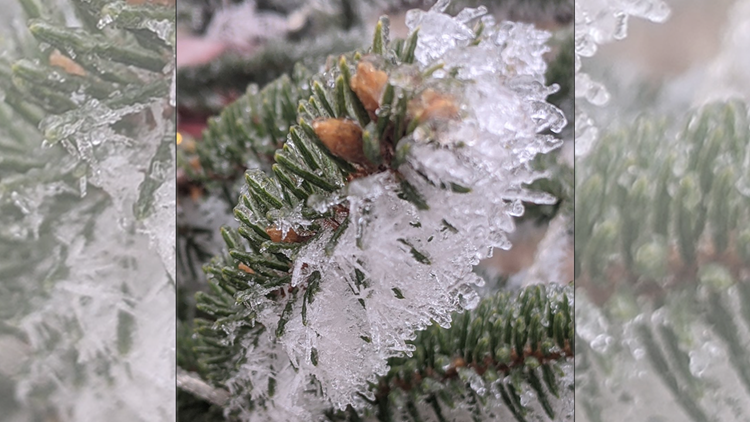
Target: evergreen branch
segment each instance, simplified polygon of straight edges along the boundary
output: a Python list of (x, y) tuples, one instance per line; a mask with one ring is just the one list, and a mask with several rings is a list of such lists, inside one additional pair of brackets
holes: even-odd
[[(451, 328), (443, 328), (436, 325), (419, 333), (413, 343), (417, 347), (412, 357), (392, 358), (389, 362), (391, 368), (387, 376), (381, 378), (375, 389), (375, 402), (372, 407), (377, 410), (379, 420), (391, 420), (398, 408), (393, 404), (400, 401), (393, 395), (410, 394), (415, 397), (428, 397), (432, 392), (431, 412), (423, 410), (416, 413), (420, 419), (440, 418), (441, 408), (454, 408), (464, 392), (471, 391), (483, 396), (490, 390), (495, 389), (502, 394), (501, 389), (517, 386), (496, 382), (514, 374), (521, 377), (531, 385), (551, 420), (556, 417), (547, 395), (558, 396), (560, 382), (555, 373), (557, 364), (572, 359), (573, 309), (568, 303), (572, 288), (558, 290), (535, 286), (526, 289), (519, 294), (504, 292), (483, 300), (474, 311), (453, 315)], [(526, 405), (509, 407), (518, 421), (523, 421), (530, 410)], [(435, 381), (444, 385), (443, 391), (435, 391)], [(558, 323), (563, 329), (558, 337), (554, 333)]]
[[(298, 125), (290, 128), (290, 134), (281, 150), (275, 153), (276, 173), (270, 176), (260, 171), (249, 171), (246, 175), (247, 191), (241, 197), (234, 214), (242, 224), (237, 232), (244, 240), (252, 255), (236, 249), (243, 241), (235, 235), (224, 235), (233, 259), (227, 268), (225, 261), (213, 261), (223, 266), (207, 268), (209, 279), (224, 289), (256, 284), (266, 290), (268, 285), (275, 287), (288, 277), (290, 259), (278, 251), (297, 249), (322, 235), (330, 227), (338, 227), (346, 220), (348, 212), (345, 207), (321, 213), (304, 204), (311, 195), (325, 195), (344, 187), (347, 178), (360, 177), (376, 171), (388, 171), (386, 164), (377, 169), (362, 156), (362, 131), (358, 128), (348, 129), (356, 117), (354, 113), (358, 101), (370, 103), (368, 112), (372, 113), (380, 100), (372, 95), (383, 88), (383, 102), (394, 97), (391, 84), (391, 92), (378, 80), (372, 85), (373, 78), (386, 73), (374, 69), (368, 62), (359, 62), (361, 53), (351, 55), (358, 68), (359, 85), (351, 81), (343, 96), (326, 89), (315, 79), (310, 83), (314, 88), (309, 100), (300, 100)], [(283, 228), (281, 221), (286, 211), (299, 208), (304, 217), (312, 221), (304, 227)], [(266, 99), (263, 103), (264, 116), (272, 121), (264, 127), (258, 122), (254, 128), (256, 133), (267, 134), (275, 132), (280, 125), (275, 122), (273, 110)], [(231, 119), (225, 119), (243, 106), (239, 103), (228, 111), (212, 127), (219, 136), (221, 121), (229, 121), (229, 126), (222, 126), (229, 134), (235, 133)], [(384, 145), (382, 154), (389, 155), (390, 145), (405, 134), (388, 132), (381, 135)], [(404, 196), (417, 203), (419, 196), (408, 183), (404, 183)], [(299, 287), (279, 290), (273, 295), (280, 299), (285, 298), (289, 292), (295, 298)], [(346, 58), (341, 58), (340, 69), (345, 74), (350, 72), (350, 65)], [(289, 315), (283, 313), (279, 321), (279, 336)], [(347, 111), (347, 116), (335, 117), (333, 102), (338, 109)], [(396, 116), (383, 115), (380, 121), (390, 122), (389, 128)], [(257, 120), (248, 115), (243, 120), (235, 119), (236, 124)], [(279, 87), (272, 85), (264, 92), (277, 93)], [(275, 95), (277, 105), (282, 108), (281, 95)], [(306, 304), (315, 299), (312, 295), (307, 295)], [(249, 271), (238, 272), (237, 268), (241, 265)], [(288, 86), (281, 77), (281, 90)], [(381, 31), (376, 31), (375, 39), (382, 38)], [(199, 306), (207, 299), (200, 295)], [(276, 115), (286, 115), (280, 109)], [(257, 292), (248, 297), (255, 299)], [(405, 115), (398, 119), (409, 119)]]
[(220, 116), (211, 119), (201, 142), (197, 145), (196, 158), (188, 157), (181, 158), (182, 162), (191, 162), (197, 158), (200, 165), (182, 167), (193, 180), (208, 181), (217, 179), (234, 181), (247, 168), (259, 167), (267, 171), (272, 163), (274, 151), (284, 143), (284, 137), (296, 120), (296, 104), (300, 99), (309, 97), (311, 91), (305, 85), (309, 77), (308, 71), (303, 66), (297, 66), (291, 77), (283, 76), (259, 91), (255, 84), (248, 87), (247, 93), (224, 110)]
[[(230, 407), (270, 411), (279, 379), (288, 375), (275, 368), (257, 370), (264, 356), (278, 360), (278, 349), (284, 346), (297, 376), (314, 379), (315, 389), (338, 395), (330, 401), (340, 408), (350, 403), (356, 391), (339, 392), (342, 388), (326, 377), (332, 351), (319, 348), (317, 339), (303, 351), (289, 352), (301, 343), (301, 329), (322, 338), (327, 328), (311, 322), (311, 313), (321, 319), (321, 296), (328, 302), (337, 282), (353, 300), (350, 313), (365, 312), (379, 300), (396, 310), (415, 301), (417, 292), (407, 284), (374, 277), (368, 255), (349, 255), (341, 245), (345, 238), (348, 245), (366, 252), (370, 217), (371, 197), (355, 193), (359, 183), (375, 183), (393, 195), (391, 208), (410, 217), (414, 235), (406, 233), (393, 240), (394, 256), (405, 267), (432, 272), (432, 278), (458, 278), (436, 292), (439, 302), (449, 298), (448, 310), (469, 306), (477, 294), (465, 285), (471, 266), (462, 277), (453, 268), (443, 274), (430, 248), (435, 236), (423, 239), (417, 234), (422, 227), (419, 215), (440, 209), (436, 195), (455, 197), (478, 195), (467, 180), (439, 177), (415, 158), (418, 151), (456, 152), (439, 144), (440, 129), (462, 120), (459, 93), (467, 80), (458, 78), (459, 69), (449, 69), (437, 78), (435, 65), (422, 69), (415, 63), (419, 57), (417, 29), (407, 40), (390, 43), (387, 38), (387, 19), (379, 20), (368, 55), (356, 51), (339, 57), (338, 66), (297, 84), (307, 87), (295, 110), (281, 92), (292, 92), (288, 79), (262, 90), (270, 99), (251, 93), (240, 101), (255, 101), (255, 109), (236, 103), (211, 124), (207, 133), (213, 147), (238, 141), (255, 147), (254, 156), (263, 159), (259, 146), (278, 147), (285, 134), (286, 142), (275, 152), (270, 172), (264, 167), (248, 170), (235, 213), (240, 229), (222, 229), (227, 252), (204, 267), (212, 291), (196, 295), (198, 309), (214, 319), (196, 321), (199, 361), (207, 378), (229, 390), (234, 397)], [(442, 374), (436, 365), (431, 370), (442, 381), (478, 375), (510, 376), (512, 381), (497, 388), (514, 415), (522, 421), (529, 411), (519, 397), (525, 386), (535, 391), (542, 409), (552, 418), (555, 413), (546, 389), (556, 394), (555, 372), (550, 365), (572, 354), (573, 323), (567, 296), (553, 310), (540, 289), (525, 291), (513, 312), (502, 319), (488, 311), (485, 317), (497, 326), (482, 328), (483, 319), (473, 313), (472, 327), (463, 326), (459, 345), (452, 340), (437, 351), (465, 351), (451, 372)], [(405, 342), (400, 332), (424, 329), (427, 317), (415, 322), (393, 322), (395, 333), (372, 335), (369, 328), (357, 329), (362, 344), (373, 344), (372, 351), (394, 355), (418, 346)], [(445, 210), (438, 220), (442, 240), (467, 232), (458, 217)], [(475, 418), (481, 416), (484, 392), (467, 392)], [(560, 131), (565, 120), (552, 112), (547, 127)], [(400, 374), (395, 380), (405, 392), (410, 390), (411, 375)], [(447, 325), (447, 312), (434, 312), (430, 303), (429, 318)], [(420, 402), (408, 398), (406, 408), (412, 417), (418, 417)], [(552, 150), (558, 141), (543, 136), (543, 151)], [(526, 197), (519, 185), (509, 193), (510, 198)], [(536, 177), (524, 166), (522, 180), (532, 181)], [(316, 262), (324, 251), (329, 269)], [(433, 406), (441, 406), (446, 397), (439, 396)], [(486, 40), (478, 36), (471, 49)], [(223, 168), (235, 172), (242, 164)], [(455, 147), (459, 154), (466, 145), (461, 143)], [(349, 377), (348, 384), (362, 381)], [(475, 31), (486, 31), (477, 23)]]
[[(746, 243), (747, 200), (734, 186), (743, 171), (744, 148), (748, 138), (746, 106), (739, 102), (709, 105), (689, 118), (682, 131), (674, 141), (665, 138), (666, 122), (641, 119), (629, 133), (612, 134), (588, 159), (590, 164), (575, 175), (578, 181), (576, 208), (576, 236), (591, 241), (576, 243), (576, 274), (584, 286), (604, 279), (609, 286), (620, 285), (626, 280), (658, 282), (670, 274), (679, 281), (695, 280), (700, 268), (711, 263), (720, 264), (736, 277), (747, 268)], [(686, 166), (677, 174), (664, 170), (681, 161)], [(619, 177), (627, 178), (632, 189), (625, 190)], [(658, 180), (656, 187), (650, 187), (647, 180)], [(690, 147), (670, 148), (676, 142)], [(606, 256), (622, 257), (616, 261), (610, 261)], [(710, 200), (720, 195), (722, 200)]]
[[(528, 382), (544, 405), (550, 419), (555, 420), (558, 406), (549, 402), (559, 396), (562, 382), (559, 377), (559, 364), (572, 360), (573, 310), (569, 301), (573, 288), (549, 288), (534, 286), (517, 293), (505, 292), (483, 299), (476, 310), (453, 315), (451, 328), (445, 328), (435, 325), (419, 333), (411, 343), (415, 346), (414, 356), (390, 358), (390, 372), (371, 385), (375, 400), (368, 400), (364, 410), (327, 411), (328, 419), (350, 421), (375, 416), (381, 421), (394, 420), (404, 397), (428, 398), (429, 407), (411, 407), (412, 416), (421, 420), (453, 411), (472, 394), (505, 394), (509, 399), (505, 404), (518, 421), (524, 421), (531, 408), (509, 398), (519, 385), (510, 384), (522, 379)], [(199, 356), (227, 356), (226, 342), (214, 339), (215, 331), (199, 330), (197, 336), (200, 346), (193, 349)], [(490, 400), (476, 408), (482, 416), (501, 403)], [(217, 365), (218, 358), (203, 363)], [(560, 335), (556, 336), (556, 325), (561, 327)], [(510, 374), (515, 381), (503, 381)], [(527, 336), (519, 336), (524, 332), (532, 333)], [(227, 320), (222, 320), (219, 324), (228, 324)], [(202, 328), (208, 324), (201, 322)]]

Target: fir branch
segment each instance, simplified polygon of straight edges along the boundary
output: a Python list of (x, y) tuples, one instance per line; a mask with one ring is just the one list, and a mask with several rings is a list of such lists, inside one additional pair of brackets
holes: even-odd
[[(501, 390), (518, 387), (499, 382), (510, 375), (524, 379), (545, 407), (549, 418), (554, 421), (561, 405), (556, 401), (564, 394), (561, 388), (571, 388), (560, 379), (560, 364), (572, 360), (574, 328), (573, 321), (572, 288), (549, 288), (534, 286), (517, 293), (503, 292), (483, 300), (474, 311), (453, 315), (451, 328), (445, 328), (435, 325), (419, 333), (411, 343), (416, 349), (412, 357), (396, 357), (389, 360), (390, 372), (371, 385), (374, 400), (368, 400), (363, 410), (326, 411), (329, 420), (356, 420), (373, 416), (381, 420), (391, 420), (401, 411), (398, 404), (407, 396), (419, 401), (426, 397), (431, 406), (412, 409), (417, 418), (428, 419), (454, 410), (472, 394), (484, 395), (491, 390), (499, 396)], [(491, 414), (495, 407), (508, 406), (508, 410), (518, 421), (524, 421), (531, 408), (527, 405), (511, 404), (490, 400), (478, 409), (483, 414)], [(209, 349), (196, 348), (199, 354), (212, 355), (225, 348), (210, 339), (215, 348)], [(203, 335), (199, 334), (201, 345), (208, 346)], [(528, 336), (519, 336), (523, 332), (529, 332)]]
[[(462, 152), (463, 142), (453, 149), (439, 145), (440, 131), (461, 119), (459, 91), (467, 79), (459, 79), (460, 68), (445, 70), (436, 78), (437, 67), (424, 65), (428, 59), (418, 48), (418, 29), (407, 40), (388, 42), (387, 19), (378, 22), (369, 55), (356, 52), (342, 56), (323, 74), (306, 81), (309, 97), (300, 101), (283, 147), (275, 152), (270, 174), (262, 168), (246, 171), (244, 187), (234, 214), (241, 224), (238, 230), (226, 228), (221, 232), (228, 252), (204, 267), (212, 292), (197, 295), (198, 308), (215, 319), (197, 322), (200, 362), (210, 380), (231, 390), (234, 408), (267, 411), (278, 407), (272, 403), (281, 374), (275, 365), (244, 376), (250, 368), (257, 368), (264, 356), (278, 363), (284, 352), (305, 384), (312, 373), (316, 390), (335, 391), (331, 380), (325, 378), (332, 351), (312, 346), (295, 352), (301, 331), (328, 329), (310, 322), (311, 312), (321, 318), (321, 297), (328, 301), (335, 285), (346, 286), (348, 313), (363, 312), (379, 300), (388, 302), (394, 309), (419, 299), (412, 285), (374, 278), (370, 273), (383, 263), (370, 263), (368, 254), (348, 256), (341, 243), (366, 251), (372, 200), (379, 198), (355, 193), (361, 181), (378, 183), (397, 213), (414, 216), (410, 224), (413, 235), (405, 233), (387, 247), (410, 258), (393, 257), (403, 266), (433, 272), (437, 278), (455, 278), (460, 285), (472, 280), (471, 267), (439, 273), (431, 243), (437, 236), (421, 239), (417, 233), (424, 229), (419, 217), (441, 208), (434, 195), (445, 195), (452, 200), (475, 195), (471, 182), (428, 175), (435, 170), (415, 159), (420, 154)], [(531, 316), (543, 301), (532, 293), (521, 300), (519, 320), (506, 319), (504, 342), (515, 346), (498, 351), (502, 356), (494, 363), (479, 356), (465, 357), (484, 373), (510, 373), (515, 381), (500, 392), (521, 421), (526, 411), (518, 395), (524, 379), (540, 394), (540, 401), (548, 414), (553, 414), (541, 386), (541, 379), (553, 380), (549, 372), (526, 372), (570, 354), (571, 344), (550, 354), (547, 336), (564, 345), (572, 336), (572, 319), (569, 308), (559, 315)], [(284, 114), (289, 102), (280, 93), (290, 82), (282, 81), (265, 91), (271, 96), (254, 109), (240, 106), (226, 111), (209, 129), (211, 142), (232, 143), (238, 134), (251, 145), (274, 145), (283, 134)], [(447, 292), (423, 285), (424, 292), (452, 309), (471, 307), (477, 293), (452, 282)], [(412, 348), (400, 336), (388, 341), (373, 337), (366, 328), (358, 338), (376, 350), (392, 355)], [(443, 209), (439, 219), (439, 243), (451, 236), (465, 236), (468, 229), (452, 211)], [(484, 28), (484, 23), (474, 25), (477, 34), (469, 49), (485, 43), (496, 28)], [(544, 126), (559, 132), (566, 122), (552, 107)], [(426, 317), (414, 322), (394, 321), (395, 331), (412, 331), (425, 327)], [(560, 143), (551, 136), (539, 136), (539, 151), (548, 152)], [(349, 386), (332, 401), (338, 407), (355, 396)], [(542, 200), (514, 185), (508, 196)], [(428, 310), (429, 318), (447, 325), (447, 312)], [(536, 177), (523, 163), (517, 163), (522, 180), (531, 181)], [(249, 116), (260, 109), (271, 124)], [(320, 252), (325, 250), (330, 267), (320, 266)], [(473, 407), (479, 413), (481, 398), (475, 397)], [(245, 99), (257, 101), (259, 96), (251, 93)], [(419, 412), (415, 404), (408, 406), (412, 414)], [(347, 383), (361, 382), (358, 374)], [(255, 397), (246, 408), (248, 393)], [(551, 321), (542, 328), (543, 317)], [(388, 284), (388, 294), (379, 293)], [(253, 126), (252, 137), (245, 128)], [(499, 178), (497, 171), (486, 175)], [(231, 172), (238, 167), (223, 167)]]
[[(483, 300), (474, 311), (453, 315), (451, 329), (434, 326), (419, 333), (413, 344), (417, 347), (411, 358), (392, 358), (389, 363), (391, 368), (387, 376), (381, 378), (376, 388), (373, 408), (378, 409), (379, 420), (388, 420), (394, 412), (391, 395), (397, 389), (416, 397), (428, 397), (433, 394), (432, 410), (436, 413), (419, 416), (424, 419), (439, 418), (440, 408), (454, 408), (464, 391), (472, 391), (483, 396), (487, 390), (496, 389), (498, 394), (503, 387), (495, 383), (509, 375), (518, 374), (531, 385), (550, 419), (557, 418), (549, 403), (550, 396), (559, 397), (560, 391), (557, 364), (573, 359), (573, 309), (569, 299), (572, 289), (566, 288), (559, 291), (538, 286), (527, 288), (517, 295), (505, 292)], [(520, 422), (526, 419), (522, 416), (529, 413), (527, 406), (513, 406), (510, 411)], [(435, 391), (435, 380), (445, 385), (445, 392)], [(463, 385), (456, 395), (450, 385)], [(476, 381), (474, 374), (478, 375), (481, 382)]]
[[(305, 85), (309, 78), (309, 73), (303, 66), (297, 66), (291, 77), (283, 76), (259, 91), (257, 85), (250, 85), (246, 94), (224, 110), (221, 115), (211, 119), (201, 142), (197, 144), (195, 155), (182, 155), (178, 158), (189, 177), (193, 180), (206, 182), (217, 181), (233, 181), (247, 169), (258, 167), (268, 171), (272, 163), (274, 151), (284, 143), (286, 134), (295, 122), (297, 114), (296, 105), (300, 99), (309, 98), (310, 90)], [(184, 165), (197, 160), (196, 164)]]
[[(747, 269), (745, 222), (748, 218), (746, 210), (747, 199), (734, 187), (744, 170), (744, 156), (748, 135), (746, 106), (740, 102), (710, 105), (688, 117), (676, 139), (666, 138), (667, 122), (642, 118), (630, 131), (612, 134), (588, 159), (588, 164), (577, 175), (576, 222), (576, 235), (591, 241), (576, 243), (576, 276), (581, 286), (589, 287), (599, 303), (606, 301), (614, 287), (629, 283), (644, 291), (649, 285), (659, 290), (669, 287), (663, 281), (672, 279), (679, 284), (695, 281), (701, 267), (713, 263), (723, 266), (736, 278)], [(678, 173), (667, 171), (681, 161), (685, 167)], [(610, 292), (602, 291), (596, 285), (608, 285)], [(609, 260), (605, 256), (617, 256), (617, 261)], [(629, 183), (624, 185), (618, 177), (627, 179)], [(650, 180), (657, 180), (656, 186), (649, 186)], [(675, 145), (685, 145), (679, 149), (669, 148)]]

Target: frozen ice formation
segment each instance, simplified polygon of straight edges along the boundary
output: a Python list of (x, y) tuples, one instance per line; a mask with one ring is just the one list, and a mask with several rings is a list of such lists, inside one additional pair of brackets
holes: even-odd
[[(149, 251), (148, 239), (142, 235), (134, 236), (112, 223), (120, 217), (113, 207), (107, 207), (96, 219), (91, 240), (62, 228), (54, 235), (68, 243), (65, 248), (66, 255), (60, 258), (70, 272), (48, 289), (47, 297), (19, 322), (19, 327), (26, 333), (30, 357), (24, 364), (16, 394), (23, 403), (34, 407), (38, 396), (44, 398), (44, 405), (60, 415), (62, 421), (171, 421), (174, 416), (174, 350), (166, 340), (175, 337), (174, 309), (175, 305), (174, 289), (158, 256)], [(76, 224), (67, 218), (60, 223)], [(50, 391), (49, 396), (39, 394), (46, 390)]]
[[(409, 11), (406, 18), (408, 29), (420, 31), (415, 53), (417, 63), (392, 69), (391, 76), (394, 86), (428, 69), (436, 69), (428, 79), (418, 82), (457, 111), (461, 119), (430, 118), (397, 145), (409, 149), (398, 173), (383, 172), (356, 179), (338, 193), (307, 203), (321, 211), (339, 207), (348, 209), (348, 225), (337, 233), (332, 227), (297, 251), (290, 285), (299, 285), (313, 278), (320, 280), (313, 300), (308, 303), (298, 298), (269, 299), (263, 286), (239, 299), (257, 313), (257, 321), (264, 327), (277, 327), (280, 314), (288, 316), (274, 356), (280, 361), (274, 367), (277, 383), (273, 398), (264, 391), (269, 373), (257, 363), (259, 346), (244, 347), (246, 359), (228, 386), (238, 395), (247, 383), (258, 387), (252, 394), (276, 412), (291, 412), (295, 417), (269, 415), (269, 420), (309, 420), (313, 417), (299, 404), (312, 382), (338, 410), (360, 402), (359, 394), (370, 395), (367, 383), (388, 372), (387, 358), (411, 353), (414, 334), (434, 322), (449, 327), (452, 311), (474, 308), (480, 299), (474, 288), (484, 283), (471, 269), (495, 247), (509, 249), (508, 233), (514, 230), (513, 218), (525, 212), (521, 201), (550, 204), (556, 198), (526, 189), (522, 186), (544, 175), (531, 169), (530, 160), (560, 146), (562, 140), (539, 133), (548, 129), (558, 133), (566, 123), (562, 112), (544, 100), (558, 88), (544, 86), (545, 63), (542, 58), (549, 34), (527, 24), (508, 22), (496, 23), (484, 8), (466, 9), (454, 17), (442, 13), (448, 2), (440, 1), (431, 11)], [(308, 226), (298, 207), (274, 211), (286, 216), (278, 223), (285, 237), (292, 227)], [(404, 200), (405, 182), (422, 197), (419, 201)], [(274, 332), (264, 332), (260, 344), (271, 344)], [(340, 236), (334, 250), (327, 247), (333, 235)], [(483, 24), (481, 35), (475, 30)]]
[[(581, 58), (594, 57), (599, 45), (626, 38), (628, 21), (631, 16), (644, 18), (654, 22), (663, 22), (669, 17), (670, 11), (664, 0), (575, 0), (575, 97), (600, 107), (609, 101), (609, 94), (602, 83), (592, 80), (587, 73), (583, 72)], [(585, 105), (577, 100), (575, 108), (575, 153), (579, 156), (587, 155), (599, 135), (593, 120), (587, 115)]]

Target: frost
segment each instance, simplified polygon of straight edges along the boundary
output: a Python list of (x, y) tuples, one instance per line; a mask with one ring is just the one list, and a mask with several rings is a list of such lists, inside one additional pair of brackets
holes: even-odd
[[(419, 10), (410, 10), (406, 16), (406, 24), (411, 31), (420, 26), (420, 34), (415, 55), (418, 62), (424, 65), (439, 59), (447, 52), (454, 49), (467, 46), (474, 37), (473, 31), (468, 27), (464, 21), (439, 12), (435, 8), (431, 11), (426, 13)], [(486, 8), (482, 8), (483, 13), (486, 13)]]
[[(173, 177), (167, 177), (165, 181), (156, 191), (152, 214), (143, 221), (143, 226), (142, 231), (148, 235), (151, 241), (151, 248), (157, 252), (161, 259), (164, 268), (167, 272), (172, 280), (175, 280), (176, 274), (176, 262), (174, 233), (176, 233), (176, 203), (175, 199), (176, 185), (176, 179)], [(166, 174), (170, 176), (174, 175), (174, 160), (171, 167)]]
[[(671, 15), (667, 4), (661, 0), (575, 0), (575, 98), (583, 98), (593, 105), (602, 106), (608, 102), (610, 96), (603, 84), (592, 80), (588, 74), (583, 72), (582, 59), (594, 56), (600, 45), (625, 38), (627, 34), (627, 26), (630, 16), (644, 18), (654, 22), (663, 22)], [(592, 120), (586, 112), (586, 106), (576, 100), (575, 113), (575, 152), (577, 156), (586, 156), (598, 137), (598, 132)]]
[[(321, 414), (327, 407), (327, 403), (315, 394), (315, 385), (301, 373), (294, 368), (279, 344), (272, 339), (272, 333), (261, 331), (252, 335), (243, 341), (243, 346), (247, 359), (240, 367), (236, 374), (226, 382), (232, 397), (228, 405), (229, 409), (237, 409), (242, 420), (252, 420), (256, 419), (271, 421), (304, 420), (311, 420), (313, 414)], [(248, 407), (248, 398), (259, 405)], [(291, 395), (278, 393), (292, 391), (297, 393)], [(269, 385), (273, 385), (274, 392), (269, 391)]]
[(102, 10), (102, 16), (97, 24), (97, 29), (102, 29), (120, 19), (127, 21), (129, 27), (136, 29), (144, 29), (153, 32), (158, 38), (171, 44), (170, 40), (174, 35), (174, 30), (175, 26), (173, 21), (169, 19), (140, 19), (132, 17), (133, 12), (129, 9), (129, 5), (123, 2), (113, 2), (106, 5)]
[(170, 89), (170, 95), (169, 102), (170, 106), (175, 107), (176, 105), (176, 98), (177, 94), (176, 92), (177, 68), (176, 65), (172, 71), (172, 77)]
[(108, 14), (106, 14), (98, 21), (97, 26), (98, 29), (102, 29), (107, 26), (114, 22), (112, 15)]
[[(26, 374), (18, 386), (19, 396), (23, 397), (52, 382), (61, 386), (71, 385), (76, 378), (88, 380), (77, 388), (58, 388), (49, 400), (73, 421), (95, 421), (99, 420), (134, 421), (166, 420), (174, 405), (166, 398), (171, 396), (174, 372), (173, 353), (164, 346), (164, 339), (174, 338), (174, 316), (163, 309), (174, 309), (174, 291), (164, 274), (161, 262), (149, 253), (143, 237), (134, 238), (110, 223), (118, 215), (111, 207), (97, 218), (94, 237), (90, 242), (62, 228), (56, 235), (70, 243), (65, 265), (71, 269), (69, 275), (56, 283), (49, 293), (49, 297), (39, 309), (25, 317), (20, 324), (28, 336), (28, 344), (33, 353)], [(110, 279), (112, 283), (102, 283), (102, 278)]]
[(173, 34), (174, 24), (168, 20), (149, 20), (144, 23), (144, 28), (149, 30), (156, 34), (159, 38), (165, 41), (169, 42), (170, 38)]
[[(93, 98), (80, 108), (62, 115), (53, 115), (44, 119), (40, 126), (45, 133), (48, 141), (61, 142), (72, 155), (83, 163), (88, 170), (86, 179), (82, 173), (81, 178), (91, 184), (102, 188), (110, 194), (117, 207), (125, 215), (133, 213), (129, 211), (138, 196), (137, 186), (132, 183), (142, 180), (149, 169), (144, 167), (155, 153), (158, 144), (171, 124), (161, 116), (161, 105), (139, 104), (121, 107), (115, 110)], [(148, 125), (155, 124), (146, 122), (146, 114), (150, 114), (158, 127), (150, 133), (148, 139), (135, 139), (115, 132), (112, 125), (121, 121), (127, 117), (133, 120), (138, 119), (135, 124)], [(155, 174), (148, 177), (158, 177), (162, 182), (174, 172), (168, 168), (155, 168)], [(138, 113), (145, 109), (149, 110), (145, 113)], [(142, 147), (135, 147), (138, 143)], [(161, 163), (156, 166), (165, 165)]]
[[(547, 129), (559, 132), (566, 123), (563, 114), (545, 100), (557, 88), (544, 86), (546, 42), (550, 35), (527, 24), (507, 22), (496, 24), (483, 8), (466, 10), (454, 18), (440, 12), (443, 1), (429, 11), (408, 11), (407, 24), (411, 30), (420, 29), (415, 56), (421, 71), (441, 63), (446, 71), (455, 69), (456, 79), (439, 74), (423, 88), (445, 93), (460, 111), (460, 120), (439, 119), (421, 125), (409, 136), (399, 142), (410, 149), (398, 171), (370, 175), (353, 181), (331, 197), (317, 198), (310, 205), (320, 210), (346, 206), (346, 227), (331, 227), (297, 251), (291, 284), (302, 287), (294, 298), (291, 294), (282, 299), (269, 299), (261, 292), (242, 302), (256, 312), (259, 325), (275, 328), (279, 338), (276, 382), (289, 387), (261, 397), (267, 404), (268, 420), (309, 420), (309, 414), (295, 413), (312, 379), (325, 397), (338, 409), (362, 402), (358, 395), (368, 392), (368, 384), (387, 372), (387, 358), (412, 353), (415, 331), (428, 327), (433, 321), (447, 328), (453, 311), (475, 308), (480, 299), (474, 287), (484, 284), (472, 267), (491, 255), (492, 247), (509, 249), (508, 233), (514, 230), (513, 218), (523, 213), (522, 201), (550, 204), (556, 200), (551, 195), (529, 191), (523, 186), (544, 175), (530, 168), (532, 158), (561, 146), (562, 140), (538, 133)], [(251, 363), (262, 357), (256, 348), (246, 348), (244, 364), (234, 378), (262, 387), (268, 362), (261, 369)], [(278, 230), (308, 225), (298, 208), (286, 207), (277, 212), (285, 219)], [(485, 27), (480, 37), (471, 28), (481, 20)], [(393, 71), (406, 79), (410, 69)], [(299, 296), (314, 295), (309, 302)], [(273, 192), (277, 187), (267, 185), (263, 187)]]

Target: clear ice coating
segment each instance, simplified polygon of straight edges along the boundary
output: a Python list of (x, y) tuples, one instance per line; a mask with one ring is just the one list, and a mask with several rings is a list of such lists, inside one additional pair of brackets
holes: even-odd
[[(440, 11), (446, 2), (440, 2), (431, 11), (408, 11), (407, 24), (410, 30), (420, 29), (415, 56), (420, 70), (443, 65), (427, 82), (433, 90), (446, 94), (460, 111), (461, 119), (421, 125), (402, 143), (411, 149), (399, 171), (406, 181), (421, 194), (428, 208), (421, 209), (400, 197), (404, 185), (391, 172), (379, 173), (355, 180), (334, 196), (310, 205), (324, 210), (338, 203), (348, 206), (349, 223), (334, 249), (326, 251), (333, 229), (302, 247), (296, 257), (291, 282), (293, 286), (319, 272), (320, 290), (302, 315), (302, 301), (270, 300), (260, 291), (248, 302), (263, 327), (276, 327), (282, 312), (291, 315), (277, 344), (273, 332), (264, 332), (244, 350), (246, 359), (227, 386), (234, 397), (250, 394), (265, 405), (245, 410), (243, 400), (235, 400), (232, 407), (243, 412), (244, 420), (312, 420), (315, 409), (326, 404), (310, 404), (313, 395), (304, 392), (317, 389), (338, 409), (361, 404), (360, 394), (369, 395), (368, 384), (387, 372), (387, 358), (412, 353), (413, 346), (406, 342), (434, 321), (447, 328), (453, 311), (474, 308), (480, 299), (474, 288), (484, 283), (473, 271), (473, 266), (490, 255), (493, 247), (509, 249), (508, 233), (514, 230), (513, 218), (523, 213), (522, 201), (551, 205), (553, 196), (528, 190), (522, 186), (544, 176), (529, 166), (533, 157), (559, 147), (562, 141), (539, 132), (549, 129), (558, 133), (566, 123), (562, 112), (545, 101), (547, 96), (558, 88), (544, 86), (546, 42), (550, 34), (525, 23), (497, 22), (482, 8), (466, 9), (454, 18)], [(298, 209), (289, 209), (280, 229), (306, 224)], [(270, 375), (263, 357), (266, 353), (278, 361)], [(265, 388), (271, 376), (277, 386), (272, 397)], [(480, 36), (473, 29), (480, 20), (485, 26)], [(456, 78), (447, 76), (450, 69), (456, 69)], [(250, 393), (245, 392), (247, 385), (256, 386)]]
[(610, 96), (603, 84), (595, 81), (582, 69), (582, 58), (589, 58), (595, 55), (599, 45), (626, 38), (628, 21), (631, 16), (647, 19), (653, 22), (664, 22), (670, 15), (669, 6), (662, 0), (575, 0), (575, 96), (576, 100), (575, 111), (575, 153), (578, 157), (587, 155), (598, 137), (598, 130), (593, 121), (586, 112), (586, 104), (578, 98), (583, 99), (590, 104), (601, 106), (608, 102)]

